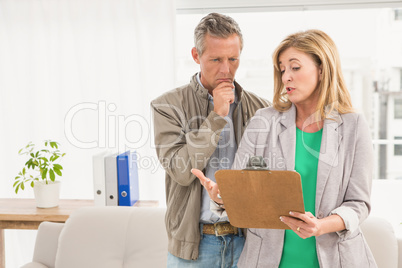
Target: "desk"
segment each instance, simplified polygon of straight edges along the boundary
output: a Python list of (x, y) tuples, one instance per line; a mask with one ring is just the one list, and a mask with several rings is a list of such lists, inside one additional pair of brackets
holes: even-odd
[[(5, 252), (4, 229), (23, 229), (36, 230), (41, 222), (46, 221), (64, 223), (73, 211), (79, 208), (87, 206), (94, 206), (94, 200), (87, 200), (65, 199), (60, 200), (58, 207), (50, 208), (37, 208), (34, 199), (26, 199), (10, 198), (8, 199), (0, 199), (0, 268), (5, 268)], [(158, 201), (140, 201), (135, 202), (134, 207), (158, 207)]]

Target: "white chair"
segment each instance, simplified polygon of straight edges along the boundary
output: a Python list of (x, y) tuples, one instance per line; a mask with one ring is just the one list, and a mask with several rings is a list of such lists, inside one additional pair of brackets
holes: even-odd
[(395, 236), (394, 230), (392, 226), (389, 222), (384, 219), (379, 217), (369, 216), (361, 225), (361, 229), (368, 244), (373, 254), (377, 264), (379, 268), (402, 268), (402, 239)]
[(34, 252), (33, 261), (23, 266), (23, 268), (85, 268), (93, 268), (166, 267), (168, 243), (164, 221), (165, 209), (161, 208), (106, 207), (85, 207), (74, 211), (65, 224), (45, 222), (41, 223), (39, 227)]

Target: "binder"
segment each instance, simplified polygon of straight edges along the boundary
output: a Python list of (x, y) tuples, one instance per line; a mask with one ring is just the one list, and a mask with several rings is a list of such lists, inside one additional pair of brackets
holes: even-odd
[(132, 206), (135, 202), (139, 200), (138, 172), (137, 161), (137, 156), (136, 152), (127, 151), (117, 156), (117, 166), (118, 188), (118, 195), (119, 193), (118, 202), (118, 206)]
[(113, 154), (106, 155), (104, 159), (105, 163), (105, 178), (106, 194), (105, 199), (106, 197), (106, 206), (118, 206), (118, 188), (117, 167), (117, 153), (113, 153)]
[(104, 159), (105, 155), (109, 154), (111, 152), (105, 151), (104, 151), (94, 155), (92, 160), (93, 164), (93, 176), (94, 198), (94, 202), (95, 206), (105, 206), (106, 204), (106, 198), (105, 191), (106, 193), (105, 182), (105, 164)]
[(220, 194), (230, 221), (231, 225), (241, 228), (289, 229), (287, 225), (280, 221), (279, 216), (289, 216), (289, 211), (305, 213), (300, 174), (294, 171), (268, 170), (220, 170), (215, 173), (215, 177), (219, 187)]

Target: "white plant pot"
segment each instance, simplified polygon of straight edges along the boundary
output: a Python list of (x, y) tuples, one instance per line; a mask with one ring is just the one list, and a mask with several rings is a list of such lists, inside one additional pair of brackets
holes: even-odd
[(39, 208), (46, 208), (57, 207), (59, 204), (60, 182), (61, 181), (48, 182), (48, 184), (47, 185), (45, 181), (35, 181), (34, 186), (34, 194), (36, 202), (36, 206)]

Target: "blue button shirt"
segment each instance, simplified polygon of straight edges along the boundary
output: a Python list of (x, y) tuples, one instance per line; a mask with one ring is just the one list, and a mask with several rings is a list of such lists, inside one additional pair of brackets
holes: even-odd
[[(235, 109), (237, 105), (237, 98), (235, 93), (235, 100), (230, 106), (229, 114), (224, 118), (228, 122), (225, 126), (220, 134), (220, 138), (216, 149), (210, 158), (206, 167), (205, 174), (208, 178), (216, 182), (214, 175), (216, 171), (223, 169), (230, 169), (234, 161), (235, 154), (237, 150), (237, 146), (233, 122), (233, 114)], [(221, 218), (215, 214), (211, 212), (210, 207), (210, 198), (207, 191), (203, 188), (202, 194), (202, 198), (200, 218), (200, 223), (215, 223), (217, 222), (228, 221), (227, 216)], [(213, 97), (208, 93), (209, 102), (213, 105)], [(200, 72), (197, 76), (198, 83), (202, 86), (200, 79)]]

